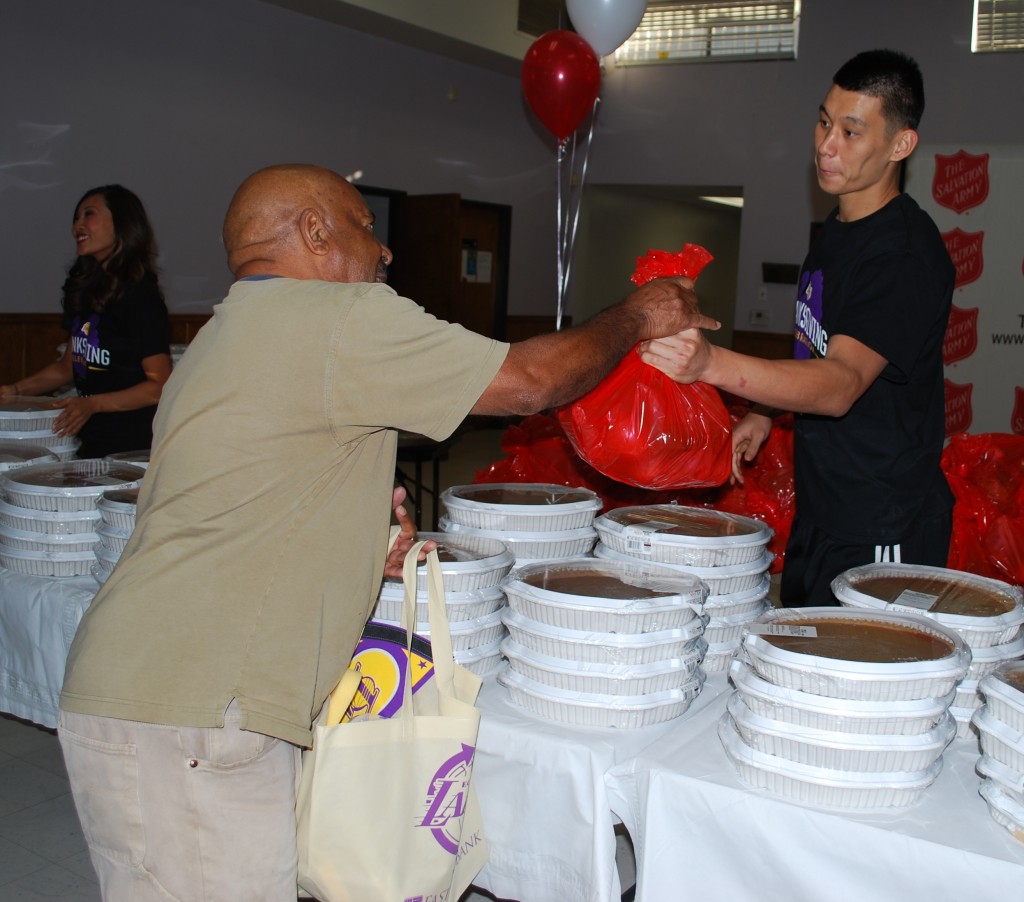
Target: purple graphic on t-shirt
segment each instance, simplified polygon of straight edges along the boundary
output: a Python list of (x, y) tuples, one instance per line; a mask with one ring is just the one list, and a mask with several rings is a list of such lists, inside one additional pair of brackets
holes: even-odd
[(794, 359), (822, 358), (827, 354), (828, 336), (822, 325), (823, 279), (821, 269), (809, 273), (805, 272), (801, 275), (800, 287), (797, 299), (795, 317), (795, 334)]
[(107, 369), (111, 363), (108, 349), (100, 347), (100, 332), (98, 328), (99, 314), (94, 313), (84, 323), (78, 318), (74, 321), (70, 336), (73, 368), (76, 379), (81, 381), (86, 380), (90, 371), (101, 371)]

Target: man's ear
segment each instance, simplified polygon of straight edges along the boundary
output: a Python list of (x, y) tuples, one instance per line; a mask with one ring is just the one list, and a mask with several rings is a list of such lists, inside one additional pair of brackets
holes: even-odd
[(891, 160), (894, 162), (899, 162), (908, 158), (917, 146), (919, 138), (918, 134), (915, 130), (908, 128), (899, 130), (894, 138), (893, 149)]
[(311, 253), (320, 256), (327, 254), (329, 249), (329, 239), (328, 232), (324, 225), (323, 218), (317, 209), (307, 208), (300, 213), (299, 220), (299, 233), (303, 242)]

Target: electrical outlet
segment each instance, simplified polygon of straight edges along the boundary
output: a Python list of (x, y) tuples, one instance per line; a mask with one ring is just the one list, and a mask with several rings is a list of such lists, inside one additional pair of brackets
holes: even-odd
[(751, 325), (766, 325), (771, 321), (770, 313), (766, 310), (757, 309), (759, 310), (751, 310), (749, 316), (749, 321)]

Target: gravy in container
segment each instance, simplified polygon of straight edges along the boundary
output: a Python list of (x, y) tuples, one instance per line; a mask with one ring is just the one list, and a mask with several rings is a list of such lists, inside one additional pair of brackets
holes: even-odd
[(590, 569), (585, 570), (548, 568), (536, 573), (524, 575), (521, 579), (526, 584), (548, 591), (570, 595), (627, 600), (668, 597), (677, 593), (656, 590), (628, 584), (622, 581), (616, 574)]
[(644, 525), (665, 534), (701, 537), (720, 537), (744, 535), (753, 535), (758, 529), (752, 524), (722, 515), (710, 510), (682, 507), (677, 510), (665, 507), (638, 507), (611, 511), (605, 516), (609, 519), (624, 525)]
[(888, 602), (898, 602), (900, 594), (907, 590), (936, 597), (927, 611), (937, 613), (984, 617), (998, 616), (1013, 611), (1016, 605), (1013, 598), (993, 588), (977, 585), (951, 577), (917, 575), (895, 576), (873, 576), (851, 581), (851, 587), (858, 592)]
[(1005, 673), (1001, 674), (1000, 677), (1008, 686), (1024, 694), (1024, 670), (1019, 669), (1015, 669)]
[(817, 633), (817, 637), (782, 635), (763, 633), (760, 637), (773, 646), (790, 652), (834, 659), (878, 663), (897, 663), (938, 660), (953, 654), (955, 646), (948, 639), (907, 625), (883, 623), (871, 620), (822, 618), (804, 618), (790, 622), (780, 621), (780, 626), (813, 627)]
[(594, 496), (568, 488), (558, 491), (549, 491), (532, 488), (495, 488), (485, 485), (467, 487), (458, 492), (457, 497), (478, 503), (524, 505), (548, 505), (574, 503), (589, 501)]

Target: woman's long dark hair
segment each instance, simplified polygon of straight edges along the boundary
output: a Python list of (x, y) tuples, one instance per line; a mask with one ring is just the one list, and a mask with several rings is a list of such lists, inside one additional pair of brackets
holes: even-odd
[(151, 280), (159, 294), (158, 272), (155, 264), (157, 249), (153, 230), (141, 201), (133, 192), (120, 185), (114, 184), (97, 187), (85, 192), (76, 205), (75, 214), (86, 198), (95, 195), (102, 195), (112, 216), (116, 241), (115, 249), (104, 266), (90, 255), (78, 256), (70, 268), (63, 286), (63, 306), (65, 313), (72, 315), (101, 311), (144, 280)]

